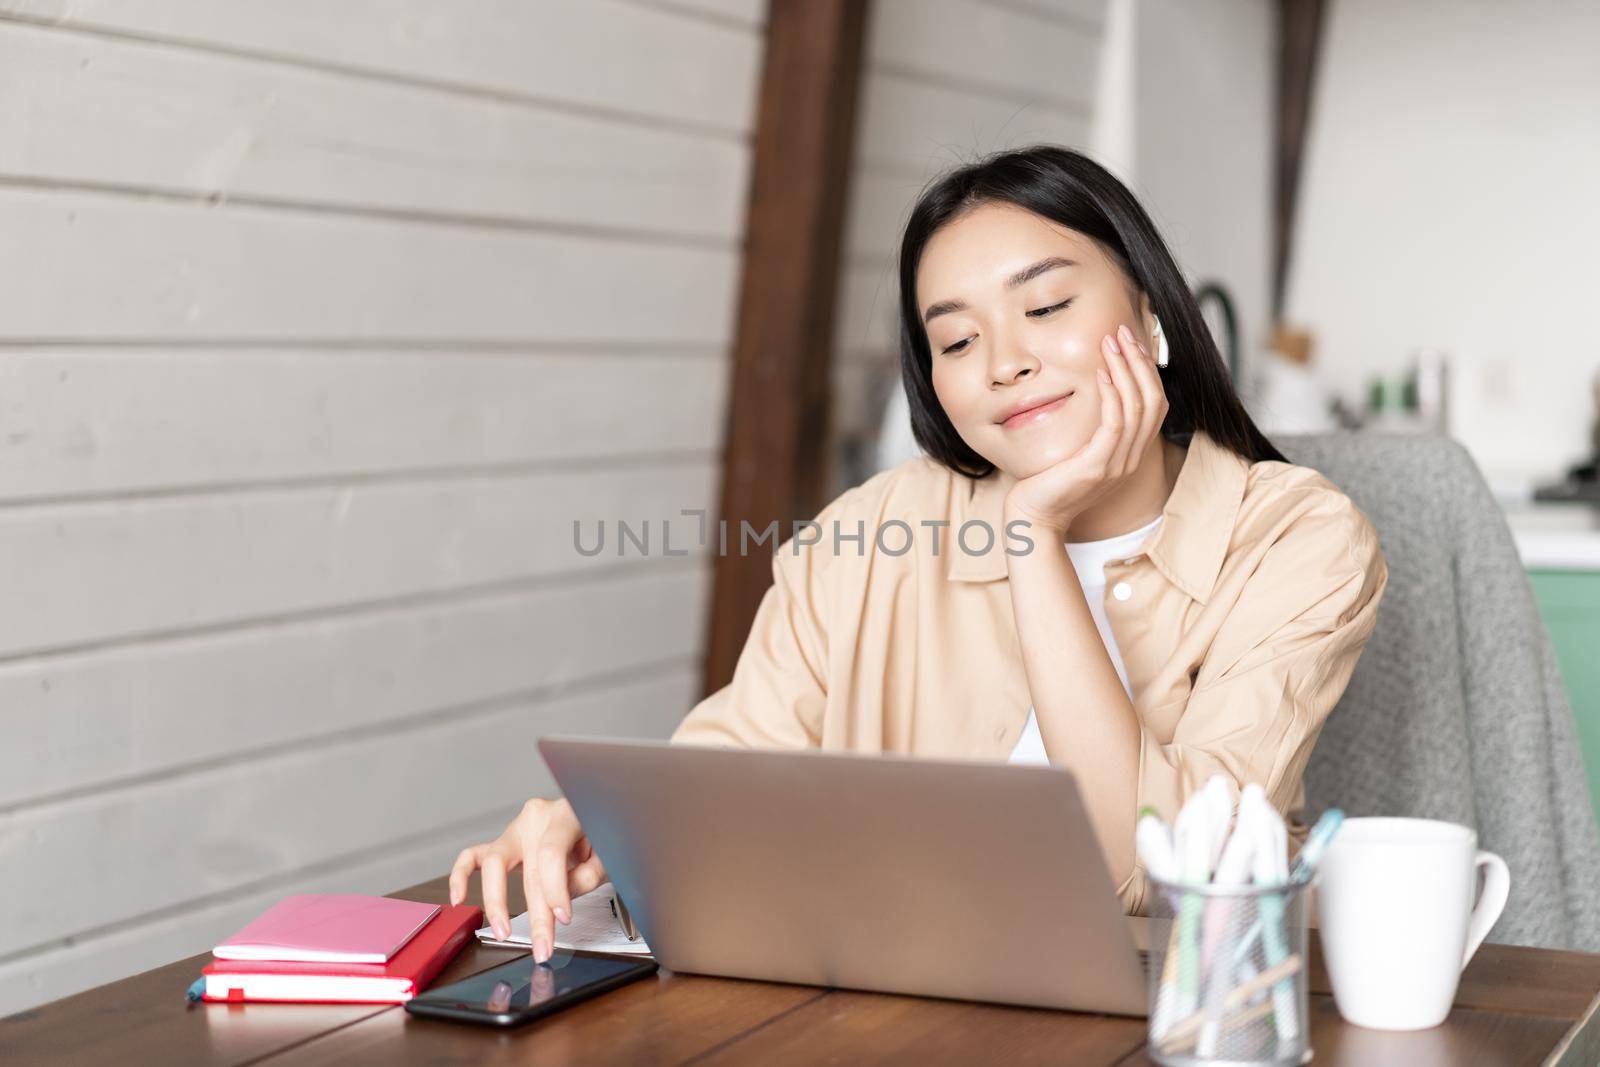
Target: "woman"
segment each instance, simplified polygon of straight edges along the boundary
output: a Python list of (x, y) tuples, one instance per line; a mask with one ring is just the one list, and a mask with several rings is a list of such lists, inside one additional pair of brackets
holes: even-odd
[[(899, 262), (902, 372), (921, 456), (843, 493), (773, 556), (774, 584), (762, 601), (730, 684), (696, 704), (673, 735), (673, 742), (833, 749), (1050, 763), (1075, 774), (1127, 912), (1144, 911), (1145, 879), (1133, 846), (1137, 811), (1149, 804), (1170, 820), (1186, 797), (1218, 772), (1236, 787), (1257, 780), (1288, 821), (1296, 850), (1306, 835), (1301, 777), (1313, 744), (1372, 630), (1387, 571), (1372, 527), (1346, 496), (1316, 472), (1289, 464), (1247, 417), (1179, 269), (1141, 206), (1113, 176), (1084, 156), (1057, 146), (999, 154), (949, 173), (921, 196), (906, 227)], [(450, 876), (452, 901), (463, 900), (471, 871), (482, 868), (486, 916), (502, 938), (508, 929), (506, 874), (521, 863), (537, 958), (550, 956), (554, 920), (570, 921), (570, 899), (605, 882), (605, 873), (565, 800), (532, 799), (498, 839), (462, 851)]]

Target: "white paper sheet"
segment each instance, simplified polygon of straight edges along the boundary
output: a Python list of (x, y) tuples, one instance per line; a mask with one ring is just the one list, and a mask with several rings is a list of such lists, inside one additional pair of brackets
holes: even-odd
[[(555, 923), (555, 948), (649, 956), (651, 951), (645, 940), (628, 941), (611, 909), (610, 902), (616, 896), (612, 883), (607, 883), (572, 900), (572, 920), (570, 924)], [(486, 946), (531, 948), (531, 937), (528, 916), (525, 911), (511, 920), (511, 937), (506, 941), (497, 940), (491, 927), (485, 926), (477, 931), (477, 938)]]

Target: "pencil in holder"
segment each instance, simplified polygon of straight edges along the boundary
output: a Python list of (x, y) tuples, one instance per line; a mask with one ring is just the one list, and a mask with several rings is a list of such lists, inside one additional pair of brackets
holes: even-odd
[(1305, 921), (1306, 886), (1298, 882), (1264, 886), (1168, 883), (1151, 877), (1148, 1052), (1151, 1059), (1168, 1067), (1213, 1067), (1224, 1064), (1257, 1067), (1305, 1064), (1310, 1061), (1307, 934)]

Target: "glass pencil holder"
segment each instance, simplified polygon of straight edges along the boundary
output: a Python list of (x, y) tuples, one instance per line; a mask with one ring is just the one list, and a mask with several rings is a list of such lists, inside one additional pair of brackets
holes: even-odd
[(1152, 877), (1149, 913), (1148, 1003), (1148, 1056), (1166, 1067), (1259, 1067), (1303, 1064), (1311, 1061), (1305, 883), (1237, 886), (1169, 883)]

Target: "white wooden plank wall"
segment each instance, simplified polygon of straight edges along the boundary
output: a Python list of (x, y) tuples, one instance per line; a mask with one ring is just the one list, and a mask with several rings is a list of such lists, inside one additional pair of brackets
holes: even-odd
[[(526, 796), (555, 793), (533, 745), (546, 732), (665, 736), (695, 699), (710, 566), (682, 509), (714, 506), (762, 38), (763, 0), (273, 0), (0, 0), (0, 618), (0, 1015), (203, 950), (283, 894), (319, 890), (383, 892), (444, 872), (461, 845), (496, 834)], [(592, 556), (574, 551), (572, 521), (652, 521), (650, 552)], [(660, 521), (673, 516), (673, 551), (665, 556)]]
[(889, 390), (899, 388), (896, 260), (902, 227), (918, 194), (934, 175), (992, 151), (1043, 141), (1083, 148), (1087, 142), (1104, 19), (1105, 0), (874, 0), (869, 21), (866, 60), (847, 219), (846, 268), (841, 281), (836, 322), (834, 372), (834, 492), (856, 483), (876, 469), (868, 464)]

